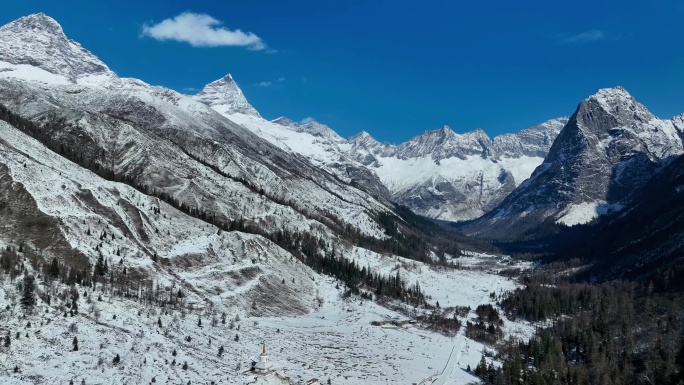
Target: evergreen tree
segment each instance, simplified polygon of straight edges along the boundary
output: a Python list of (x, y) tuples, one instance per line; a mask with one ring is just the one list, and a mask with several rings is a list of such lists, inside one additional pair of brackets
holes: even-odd
[(188, 365), (187, 362), (184, 362), (183, 366), (182, 367), (183, 370), (187, 370), (188, 369)]
[(60, 273), (59, 264), (57, 260), (57, 258), (53, 258), (49, 268), (49, 274), (54, 280), (54, 278), (58, 278)]
[(161, 318), (158, 318), (158, 327), (160, 328), (162, 327), (162, 323)]
[(172, 354), (172, 356), (176, 357), (177, 354), (176, 349), (173, 349)]
[(74, 337), (72, 344), (73, 346), (73, 351), (77, 351), (79, 350), (77, 337)]
[(35, 305), (36, 302), (34, 290), (35, 290), (35, 284), (34, 277), (29, 275), (25, 275), (23, 281), (23, 289), (21, 301), (21, 304), (24, 309), (32, 309)]
[(118, 353), (117, 354), (113, 360), (113, 364), (116, 365), (120, 363), (120, 357)]
[(476, 366), (475, 373), (478, 377), (484, 378), (488, 373), (488, 367), (484, 355), (482, 355), (481, 359), (478, 365)]
[(222, 357), (222, 356), (224, 353), (224, 348), (225, 347), (221, 346), (220, 347), (218, 350), (218, 356), (221, 357)]
[(4, 342), (4, 346), (8, 348), (12, 345), (11, 344), (10, 334), (8, 333), (6, 337)]

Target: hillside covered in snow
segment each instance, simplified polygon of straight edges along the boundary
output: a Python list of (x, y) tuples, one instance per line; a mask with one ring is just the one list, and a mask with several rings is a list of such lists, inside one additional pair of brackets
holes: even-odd
[[(58, 23), (45, 14), (34, 14), (0, 27), (0, 248), (0, 379), (7, 384), (102, 383), (302, 383), (313, 378), (332, 383), (375, 384), (438, 378), (443, 382), (476, 380), (466, 367), (477, 363), (484, 351), (482, 330), (464, 324), (479, 319), (474, 309), (517, 287), (515, 282), (496, 273), (512, 266), (523, 269), (528, 266), (489, 254), (460, 258), (463, 248), (443, 229), (394, 205), (377, 173), (346, 154), (334, 168), (324, 152), (303, 153), (315, 146), (289, 149), (274, 139), (275, 128), (351, 147), (323, 125), (295, 125), (284, 120), (265, 123), (244, 99), (230, 76), (213, 83), (198, 95), (189, 96), (135, 79), (120, 78), (90, 52), (65, 36)], [(501, 321), (489, 338), (531, 333), (527, 324)], [(266, 345), (273, 359), (273, 371), (259, 374), (249, 369)], [(258, 129), (272, 130), (260, 136)]]

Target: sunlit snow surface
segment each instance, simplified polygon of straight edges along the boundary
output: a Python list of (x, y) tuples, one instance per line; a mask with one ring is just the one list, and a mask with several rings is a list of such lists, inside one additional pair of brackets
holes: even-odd
[[(338, 172), (340, 164), (349, 164), (356, 167), (366, 167), (375, 172), (386, 188), (394, 195), (401, 195), (418, 186), (436, 186), (443, 182), (451, 184), (459, 191), (467, 192), (472, 202), (451, 202), (463, 206), (456, 210), (444, 204), (419, 213), (430, 217), (445, 220), (458, 220), (471, 219), (484, 214), (483, 204), (502, 188), (501, 178), (504, 173), (509, 172), (513, 178), (512, 185), (517, 185), (529, 178), (535, 168), (542, 163), (543, 158), (538, 156), (502, 156), (497, 159), (484, 158), (479, 155), (469, 155), (462, 158), (452, 156), (436, 161), (431, 154), (405, 157), (377, 155), (375, 164), (365, 166), (354, 160), (357, 155), (352, 152), (357, 151), (350, 142), (333, 133), (328, 135), (316, 135), (306, 132), (298, 132), (287, 126), (267, 121), (259, 117), (236, 113), (225, 116), (286, 151), (304, 155), (316, 165), (322, 167), (344, 179), (348, 176), (343, 172)], [(442, 195), (437, 188), (429, 188), (430, 194)], [(214, 106), (218, 113), (222, 111), (222, 106)]]
[[(252, 358), (260, 353), (261, 342), (265, 342), (278, 373), (294, 381), (318, 378), (324, 381), (330, 378), (333, 384), (389, 384), (417, 382), (437, 373), (441, 384), (461, 384), (478, 381), (464, 368), (477, 365), (484, 349), (483, 345), (465, 338), (462, 331), (453, 339), (415, 327), (403, 328), (371, 326), (372, 321), (407, 318), (370, 302), (352, 298), (344, 299), (332, 279), (315, 278), (316, 299), (309, 297), (311, 313), (300, 317), (253, 317), (238, 309), (217, 307), (215, 311), (226, 311), (229, 320), (240, 314), (240, 330), (230, 329), (229, 323), (212, 326), (209, 309), (181, 312), (168, 307), (164, 309), (88, 291), (90, 297), (79, 299), (80, 316), (64, 318), (63, 312), (41, 306), (40, 311), (24, 319), (16, 317), (23, 312), (17, 307), (4, 311), (9, 299), (14, 303), (18, 294), (16, 285), (5, 282), (0, 288), (2, 326), (12, 331), (12, 345), (9, 351), (0, 350), (0, 372), (4, 374), (3, 384), (66, 383), (72, 379), (78, 384), (83, 379), (89, 384), (149, 383), (153, 378), (159, 383), (194, 383), (241, 384), (254, 379), (235, 372), (239, 364), (245, 369)], [(492, 272), (509, 265), (507, 260), (485, 255), (474, 254), (459, 260), (467, 270), (440, 271), (416, 262), (410, 273), (400, 268), (400, 274), (420, 283), (426, 293), (445, 306), (469, 306), (474, 309), (478, 304), (492, 303), (488, 293), (512, 290), (516, 284)], [(396, 273), (396, 263), (410, 263), (399, 258), (364, 255), (356, 249), (352, 255), (368, 258), (373, 270)], [(533, 329), (528, 325), (505, 321), (507, 336), (527, 338)], [(71, 351), (74, 335), (79, 339), (79, 352)], [(122, 363), (113, 366), (112, 359), (118, 353)], [(224, 357), (217, 356), (218, 346), (225, 346)], [(77, 324), (78, 332), (68, 330), (71, 323)], [(9, 374), (16, 364), (21, 373)], [(95, 319), (95, 308), (100, 310), (99, 320)], [(452, 361), (443, 373), (453, 349)], [(184, 362), (188, 362), (188, 371), (181, 368)], [(17, 331), (22, 335), (18, 340), (13, 337)], [(177, 349), (177, 357), (170, 355), (173, 349)], [(157, 326), (158, 318), (162, 323), (162, 329)], [(237, 333), (240, 341), (233, 341)], [(197, 325), (201, 316), (202, 326)], [(102, 295), (102, 301), (95, 300)]]

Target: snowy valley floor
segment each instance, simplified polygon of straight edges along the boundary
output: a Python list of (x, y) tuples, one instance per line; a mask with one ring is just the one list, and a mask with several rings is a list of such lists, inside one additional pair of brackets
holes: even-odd
[[(318, 279), (318, 297), (311, 306), (314, 310), (302, 317), (251, 317), (243, 310), (225, 309), (227, 321), (212, 327), (212, 317), (206, 310), (182, 311), (141, 304), (103, 294), (100, 302), (97, 292), (79, 298), (79, 315), (65, 317), (63, 311), (43, 306), (34, 314), (25, 318), (18, 305), (7, 310), (8, 304), (18, 302), (17, 285), (5, 276), (0, 288), (0, 335), (7, 331), (11, 332), (11, 348), (0, 347), (0, 384), (68, 384), (70, 379), (79, 384), (140, 384), (156, 383), (167, 384), (240, 384), (253, 382), (254, 377), (241, 374), (260, 352), (262, 341), (266, 344), (278, 372), (296, 384), (316, 377), (324, 384), (329, 378), (332, 384), (412, 384), (432, 376), (435, 384), (456, 384), (479, 383), (478, 379), (465, 370), (468, 364), (474, 369), (480, 359), (485, 346), (464, 337), (465, 325), (455, 337), (448, 337), (416, 327), (372, 326), (370, 322), (408, 318), (369, 301), (356, 298), (344, 299), (332, 278)], [(399, 267), (400, 274), (411, 282), (419, 282), (423, 290), (443, 306), (470, 306), (473, 310), (480, 304), (494, 302), (488, 295), (492, 291), (499, 293), (516, 288), (514, 281), (495, 274), (496, 269), (508, 267), (507, 261), (482, 254), (459, 259), (466, 270), (438, 270), (415, 262), (409, 270)], [(396, 268), (409, 261), (356, 250), (376, 270), (396, 275)], [(505, 321), (507, 336), (526, 337), (532, 332), (531, 326)], [(78, 337), (79, 351), (71, 351), (74, 337)], [(220, 345), (226, 349), (223, 357), (217, 356)], [(117, 366), (112, 362), (118, 353), (122, 360)], [(272, 377), (267, 383), (283, 383)]]

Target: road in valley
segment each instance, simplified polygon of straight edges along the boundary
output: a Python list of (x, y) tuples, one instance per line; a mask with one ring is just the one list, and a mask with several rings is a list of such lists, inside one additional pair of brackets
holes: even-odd
[[(463, 348), (466, 341), (465, 332), (465, 323), (459, 330), (450, 355), (446, 365), (442, 373), (437, 376), (436, 380), (432, 382), (432, 385), (444, 385), (455, 384), (455, 381), (450, 377), (458, 362), (459, 362), (463, 352)], [(471, 309), (472, 309), (468, 315), (467, 319), (475, 318), (475, 310), (478, 305), (488, 303), (489, 292), (487, 292), (478, 303), (470, 304)], [(491, 290), (495, 292), (497, 291), (500, 283), (500, 279), (499, 277)]]

